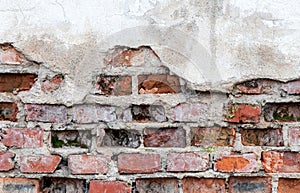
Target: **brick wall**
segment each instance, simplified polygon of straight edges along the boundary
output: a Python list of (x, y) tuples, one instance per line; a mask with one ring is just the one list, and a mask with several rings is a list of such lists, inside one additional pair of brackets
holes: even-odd
[[(259, 79), (236, 83), (226, 92), (191, 89), (190, 83), (174, 74), (160, 62), (159, 57), (148, 46), (132, 48), (117, 46), (106, 52), (103, 61), (99, 61), (99, 69), (90, 73), (91, 81), (86, 86), (89, 90), (83, 100), (77, 103), (70, 103), (62, 98), (71, 96), (64, 94), (69, 86), (74, 83), (69, 75), (48, 69), (44, 64), (31, 61), (9, 44), (0, 44), (0, 127), (1, 131), (0, 156), (0, 192), (9, 193), (13, 192), (30, 193), (82, 192), (99, 193), (161, 192), (176, 193), (215, 192), (242, 193), (247, 192), (260, 193), (277, 192), (294, 193), (300, 191), (300, 123), (300, 80), (285, 82), (267, 79)], [(81, 78), (78, 72), (77, 80)]]

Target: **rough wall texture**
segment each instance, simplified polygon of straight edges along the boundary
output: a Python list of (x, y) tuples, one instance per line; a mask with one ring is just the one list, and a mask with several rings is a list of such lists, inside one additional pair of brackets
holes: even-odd
[(196, 192), (237, 193), (289, 193), (300, 192), (300, 117), (299, 40), (300, 1), (225, 1), (220, 0), (166, 1), (146, 0), (124, 1), (38, 1), (4, 1), (0, 5), (0, 14), (3, 19), (0, 32), (0, 192), (9, 193), (104, 193), (132, 193), (192, 193)]

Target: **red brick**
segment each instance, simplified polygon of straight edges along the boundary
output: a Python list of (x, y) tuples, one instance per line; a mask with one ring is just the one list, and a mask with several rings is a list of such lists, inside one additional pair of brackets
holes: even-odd
[(270, 193), (272, 192), (271, 183), (271, 178), (269, 177), (230, 177), (229, 182), (229, 192), (232, 193), (256, 193)]
[(185, 103), (181, 103), (172, 109), (171, 114), (172, 121), (173, 120), (177, 122), (197, 122), (204, 121), (207, 117), (208, 109), (208, 105), (205, 103), (189, 103), (191, 104)]
[(110, 122), (115, 121), (117, 117), (116, 114), (116, 109), (115, 107), (96, 105), (97, 104), (94, 105), (88, 104), (86, 105), (78, 105), (74, 107), (73, 108), (73, 120), (77, 123), (91, 123), (106, 122)]
[(245, 81), (245, 82), (238, 84), (234, 87), (238, 90), (239, 93), (250, 94), (269, 94), (273, 93), (278, 92), (280, 88), (282, 83), (277, 81), (265, 79), (257, 79), (255, 80)]
[(161, 166), (160, 155), (156, 154), (120, 154), (118, 157), (118, 169), (120, 173), (153, 173), (160, 170)]
[(257, 171), (258, 166), (256, 158), (256, 155), (252, 153), (247, 153), (249, 154), (237, 154), (225, 155), (221, 156), (221, 158), (216, 160), (215, 166), (215, 170), (223, 172), (252, 172)]
[(43, 131), (40, 129), (17, 128), (10, 128), (12, 127), (6, 129), (2, 129), (2, 131), (1, 135), (2, 139), (0, 140), (5, 146), (9, 146), (9, 147), (13, 146), (23, 148), (40, 147), (42, 146), (43, 138)]
[(167, 120), (166, 114), (165, 113), (165, 109), (163, 106), (159, 105), (147, 105), (144, 104), (140, 105), (132, 105), (124, 111), (123, 116), (123, 120), (127, 122), (133, 122), (131, 121), (143, 123), (146, 122), (163, 122)]
[(52, 78), (46, 77), (46, 79), (42, 80), (41, 85), (41, 90), (44, 91), (53, 91), (58, 89), (63, 81), (63, 79), (64, 79), (62, 75), (56, 75)]
[(283, 138), (282, 129), (240, 129), (241, 136), (242, 140), (242, 144), (246, 146), (282, 146), (284, 145)]
[(12, 159), (15, 155), (14, 153), (10, 152), (0, 152), (0, 171), (6, 171), (10, 170), (14, 168), (14, 163)]
[(167, 171), (172, 172), (179, 172), (190, 171), (194, 172), (199, 171), (204, 171), (208, 169), (209, 167), (209, 154), (207, 153), (198, 154), (194, 153), (169, 153), (167, 159)]
[(299, 79), (297, 80), (291, 81), (285, 84), (287, 85), (284, 86), (284, 91), (285, 89), (288, 94), (300, 94), (300, 81)]
[(9, 43), (4, 43), (6, 44), (0, 44), (0, 63), (11, 64), (21, 64), (26, 61), (26, 59), (24, 55), (18, 51)]
[(152, 128), (145, 128), (144, 131), (144, 146), (147, 147), (184, 147), (186, 146), (185, 133), (186, 133), (184, 129), (180, 128), (158, 128), (160, 129)]
[(169, 94), (180, 93), (181, 91), (181, 87), (178, 76), (173, 75), (161, 74), (158, 74), (154, 75), (139, 75), (138, 78), (138, 86), (139, 94)]
[(154, 178), (152, 179), (137, 179), (136, 182), (136, 189), (138, 193), (179, 193), (178, 182), (178, 180), (173, 178)]
[(289, 145), (292, 146), (300, 146), (300, 128), (289, 128)]
[(65, 106), (61, 105), (56, 105), (36, 104), (27, 104), (25, 105), (26, 113), (26, 120), (29, 121), (47, 122), (52, 123), (65, 123), (67, 120), (67, 109)]
[(278, 193), (296, 193), (300, 192), (300, 179), (284, 178), (279, 178), (278, 185)]
[(61, 160), (61, 156), (51, 155), (49, 156), (21, 156), (20, 161), (20, 168), (21, 172), (26, 173), (51, 173), (55, 171)]
[(0, 192), (3, 193), (40, 193), (40, 189), (39, 180), (37, 179), (19, 178), (0, 178)]
[(268, 151), (266, 152), (262, 152), (262, 164), (266, 172), (271, 173), (278, 173), (276, 172), (285, 173), (296, 173), (300, 172), (300, 153), (288, 152), (282, 152)]
[(96, 93), (103, 95), (113, 95), (117, 96), (128, 95), (132, 94), (132, 80), (131, 76), (113, 76), (99, 75), (101, 76), (97, 77), (96, 84)]
[(90, 183), (90, 189), (89, 193), (131, 193), (131, 186), (129, 186), (126, 182), (116, 181), (106, 181), (92, 180)]
[(264, 117), (266, 121), (271, 122), (291, 122), (300, 121), (300, 103), (268, 103), (264, 106), (263, 111)]
[(18, 107), (16, 103), (4, 102), (0, 102), (0, 121), (17, 121), (17, 119)]
[(0, 73), (0, 92), (6, 92), (21, 91), (25, 91), (30, 90), (30, 89), (36, 81), (37, 75), (33, 74), (20, 74), (10, 73), (12, 74), (6, 73)]
[(57, 148), (66, 147), (73, 147), (88, 148), (91, 146), (92, 140), (91, 134), (91, 130), (66, 130), (62, 131), (51, 131), (51, 141), (52, 147)]
[(143, 46), (143, 47), (136, 48), (132, 48), (121, 46), (117, 46), (114, 48), (109, 50), (104, 60), (104, 64), (114, 66), (140, 66), (145, 64), (147, 59), (148, 60), (152, 58), (157, 58), (157, 57), (153, 51), (148, 47)]
[(235, 130), (232, 128), (191, 128), (191, 144), (194, 146), (233, 146), (236, 136)]
[(185, 178), (182, 180), (183, 186), (183, 193), (224, 193), (226, 192), (225, 185), (225, 181), (224, 179), (210, 178), (199, 178), (187, 177), (189, 178)]
[(81, 155), (70, 155), (68, 158), (68, 166), (71, 171), (72, 174), (104, 174), (108, 172), (108, 165), (110, 160), (107, 156), (99, 155), (89, 155), (83, 154)]
[(230, 104), (227, 108), (226, 110), (225, 119), (227, 122), (238, 123), (258, 123), (260, 120), (261, 109), (258, 105), (250, 104)]

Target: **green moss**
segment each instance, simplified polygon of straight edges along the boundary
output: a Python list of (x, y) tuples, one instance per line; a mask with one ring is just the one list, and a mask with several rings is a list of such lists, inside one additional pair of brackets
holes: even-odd
[(54, 134), (51, 138), (52, 146), (55, 148), (60, 148), (64, 145), (64, 141), (60, 140), (59, 139), (57, 135), (58, 134)]
[(204, 148), (204, 152), (211, 153), (213, 153), (217, 151), (217, 147), (215, 146), (211, 146)]
[[(291, 121), (295, 120), (293, 116), (293, 115), (286, 114), (282, 116), (281, 116), (275, 111), (273, 114), (274, 121), (275, 120), (287, 121)], [(298, 117), (297, 120), (300, 120)]]
[(300, 117), (299, 118), (298, 116), (297, 121), (300, 121)]

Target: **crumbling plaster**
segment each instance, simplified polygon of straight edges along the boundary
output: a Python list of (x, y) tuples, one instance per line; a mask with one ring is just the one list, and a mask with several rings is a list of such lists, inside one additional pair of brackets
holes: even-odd
[(90, 0), (86, 1), (76, 0), (65, 1), (61, 0), (33, 0), (29, 1), (21, 0), (0, 0), (0, 9), (1, 24), (0, 31), (0, 43), (7, 42), (13, 42), (15, 46), (33, 60), (43, 63), (47, 68), (64, 73), (71, 83), (70, 87), (85, 87), (84, 79), (88, 77), (91, 72), (97, 70), (102, 66), (102, 62), (105, 52), (116, 45), (135, 47), (148, 44), (158, 55), (163, 63), (175, 73), (191, 82), (192, 87), (203, 90), (207, 89), (225, 91), (235, 82), (260, 77), (276, 79), (284, 81), (299, 78), (300, 70), (300, 61), (299, 57), (300, 45), (300, 0), (163, 0), (116, 0), (112, 1), (98, 0)]

